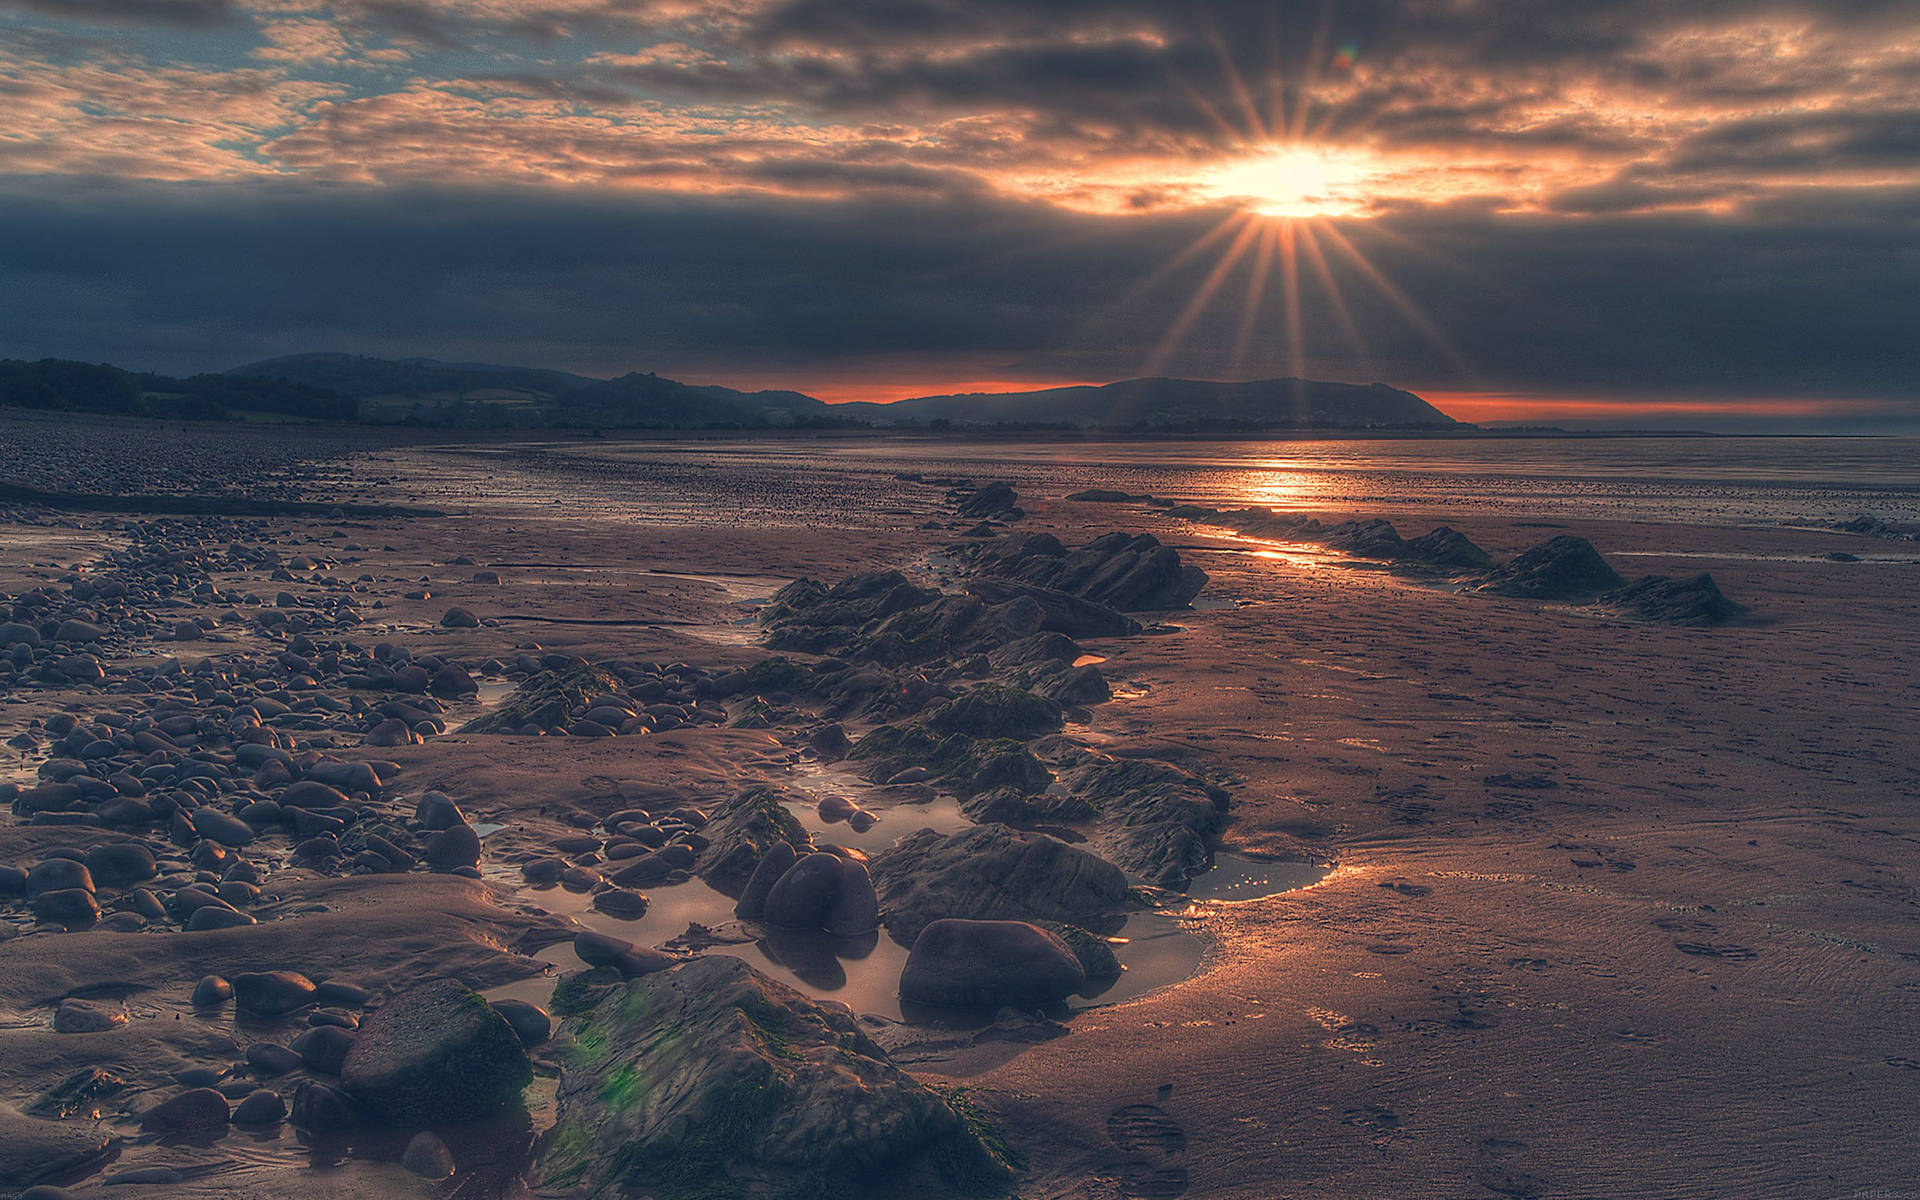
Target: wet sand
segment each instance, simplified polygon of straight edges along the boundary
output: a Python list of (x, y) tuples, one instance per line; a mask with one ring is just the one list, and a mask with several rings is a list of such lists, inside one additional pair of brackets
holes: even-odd
[[(1709, 630), (1664, 628), (1575, 608), (1465, 594), (1307, 547), (1268, 546), (1137, 506), (1068, 503), (1066, 487), (1022, 487), (1023, 522), (1074, 544), (1111, 529), (1152, 533), (1212, 576), (1199, 604), (1151, 636), (1088, 643), (1118, 696), (1070, 731), (1101, 748), (1140, 751), (1229, 781), (1232, 854), (1331, 864), (1323, 881), (1266, 899), (1203, 898), (1175, 911), (1206, 951), (1195, 977), (1071, 1017), (1062, 1036), (1000, 1038), (868, 1022), (921, 1078), (968, 1087), (1030, 1163), (1021, 1196), (1773, 1196), (1889, 1194), (1911, 1185), (1911, 1119), (1920, 1112), (1920, 914), (1913, 889), (1920, 797), (1917, 566), (1897, 543), (1810, 530), (1582, 520), (1374, 507), (1411, 535), (1443, 519), (1501, 558), (1563, 530), (1587, 537), (1625, 572), (1712, 573), (1755, 619)], [(707, 798), (752, 782), (824, 786), (779, 731), (698, 728), (602, 741), (451, 734), (376, 752), (399, 765), (398, 794), (445, 789), (489, 832), (481, 882), (445, 876), (286, 877), (277, 921), (218, 934), (26, 932), (0, 943), (0, 1100), (18, 1109), (82, 1062), (106, 1063), (160, 1095), (177, 1069), (230, 1057), (244, 1041), (183, 1003), (200, 973), (290, 963), (377, 989), (444, 972), (485, 988), (537, 989), (574, 896), (547, 907), (503, 866), (641, 794)], [(318, 499), (433, 505), (445, 519), (262, 522), (263, 538), (340, 557), (330, 573), (370, 576), (356, 637), (474, 663), (524, 648), (722, 668), (760, 660), (750, 606), (772, 582), (896, 567), (925, 577), (960, 531), (937, 488), (861, 473), (863, 494), (893, 491), (900, 511), (791, 509), (792, 520), (688, 520), (700, 507), (563, 463), (477, 480), (460, 456), (392, 449), (339, 458), (300, 488)], [(153, 1146), (112, 1115), (107, 1128), (129, 1137), (113, 1167), (222, 1165), (142, 1195), (409, 1194), (389, 1146), (316, 1174), (293, 1133), (208, 1149)], [(98, 517), (20, 511), (5, 527), (4, 587), (15, 592), (123, 540)], [(48, 1032), (52, 1002), (104, 986), (135, 1018), (109, 1034)], [(63, 707), (107, 708), (98, 691), (16, 691), (0, 709), (0, 736)], [(46, 846), (86, 842), (84, 829), (5, 825), (0, 862), (29, 863)], [(140, 653), (268, 652), (273, 643), (236, 630), (233, 644), (129, 647)], [(75, 1195), (126, 1195), (93, 1171), (74, 1179)], [(479, 629), (440, 628), (450, 604), (474, 610)], [(915, 827), (875, 797), (879, 833)], [(278, 587), (261, 573), (222, 586)], [(461, 1186), (501, 1190), (483, 1171)], [(666, 508), (677, 524), (633, 519)]]

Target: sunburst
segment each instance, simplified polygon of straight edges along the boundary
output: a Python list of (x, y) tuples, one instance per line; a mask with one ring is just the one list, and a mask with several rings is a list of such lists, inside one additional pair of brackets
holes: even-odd
[(1364, 363), (1370, 355), (1352, 304), (1340, 284), (1336, 267), (1360, 278), (1465, 375), (1472, 371), (1435, 321), (1365, 255), (1352, 233), (1363, 227), (1403, 241), (1385, 229), (1376, 194), (1390, 177), (1403, 178), (1407, 170), (1368, 149), (1350, 129), (1344, 141), (1337, 107), (1314, 113), (1315, 62), (1350, 68), (1358, 51), (1349, 45), (1328, 56), (1325, 19), (1312, 38), (1306, 66), (1289, 79), (1270, 50), (1270, 67), (1257, 90), (1247, 85), (1224, 38), (1209, 21), (1205, 31), (1218, 56), (1232, 119), (1198, 87), (1183, 88), (1236, 151), (1189, 182), (1197, 206), (1230, 208), (1229, 214), (1127, 291), (1131, 298), (1156, 289), (1213, 254), (1212, 262), (1147, 357), (1143, 373), (1162, 374), (1190, 335), (1243, 272), (1247, 285), (1233, 320), (1229, 369), (1240, 376), (1270, 319), (1272, 293), (1277, 290), (1289, 375), (1304, 378), (1310, 358), (1303, 307), (1303, 263), (1355, 356)]

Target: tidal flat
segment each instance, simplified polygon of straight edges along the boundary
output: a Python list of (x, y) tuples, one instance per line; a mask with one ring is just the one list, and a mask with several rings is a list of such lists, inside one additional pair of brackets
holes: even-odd
[(8, 418), (0, 476), (40, 497), (0, 507), (0, 790), (0, 1194), (96, 1196), (1848, 1196), (1908, 1187), (1919, 1082), (1920, 446), (1902, 439), (1662, 439), (1109, 444), (868, 438), (497, 442)]

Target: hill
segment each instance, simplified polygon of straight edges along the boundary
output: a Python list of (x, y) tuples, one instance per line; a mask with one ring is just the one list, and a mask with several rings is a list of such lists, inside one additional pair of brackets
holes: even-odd
[(29, 360), (0, 360), (0, 405), (41, 410), (110, 414), (166, 419), (223, 420), (246, 416), (341, 421), (352, 420), (357, 412), (354, 402), (328, 390), (283, 380), (202, 374), (183, 379), (98, 364), (56, 359)]
[(552, 370), (474, 363), (450, 363), (426, 358), (388, 359), (333, 353), (284, 356), (231, 369), (229, 376), (271, 378), (328, 389), (355, 400), (362, 419), (370, 422), (493, 427), (650, 428), (758, 428), (845, 423), (826, 403), (793, 391), (742, 392), (724, 387), (690, 385), (648, 373), (631, 373), (608, 381)]
[(1242, 382), (1142, 378), (1101, 385), (1083, 385), (1022, 392), (928, 396), (885, 404), (841, 405), (840, 410), (880, 425), (948, 423), (955, 426), (1023, 425), (1118, 430), (1397, 429), (1451, 429), (1461, 424), (1416, 395), (1381, 384), (1362, 385), (1295, 379), (1273, 379)]

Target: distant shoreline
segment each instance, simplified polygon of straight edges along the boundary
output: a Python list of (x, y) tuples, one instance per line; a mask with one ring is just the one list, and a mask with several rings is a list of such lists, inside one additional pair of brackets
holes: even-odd
[(1623, 430), (1579, 430), (1555, 428), (1341, 428), (1233, 430), (1080, 429), (980, 426), (939, 429), (887, 427), (605, 428), (530, 427), (506, 429), (465, 429), (441, 426), (321, 421), (192, 420), (0, 406), (0, 418), (107, 426), (157, 427), (170, 426), (217, 429), (273, 430), (296, 437), (350, 434), (375, 443), (414, 446), (598, 441), (891, 440), (946, 443), (1087, 442), (1466, 441), (1673, 439), (1876, 439), (1920, 436), (1901, 432), (1872, 433), (1629, 429)]

